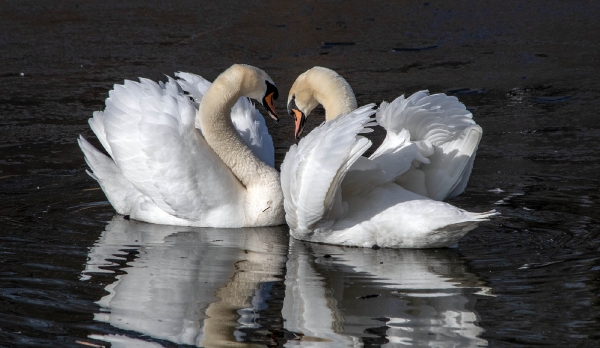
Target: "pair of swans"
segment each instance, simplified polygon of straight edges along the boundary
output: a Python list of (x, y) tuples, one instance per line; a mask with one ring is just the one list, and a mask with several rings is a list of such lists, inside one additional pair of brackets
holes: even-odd
[(139, 83), (128, 81), (115, 87), (109, 94), (104, 112), (95, 112), (89, 124), (110, 157), (106, 156), (81, 137), (79, 141), (93, 178), (97, 180), (116, 211), (137, 220), (162, 224), (211, 227), (246, 227), (279, 225), (287, 222), (293, 237), (303, 240), (341, 245), (419, 248), (449, 246), (496, 212), (471, 213), (439, 201), (460, 194), (468, 181), (481, 131), (463, 105), (454, 98), (440, 94), (430, 96), (425, 90), (406, 99), (400, 97), (390, 104), (383, 103), (377, 111), (376, 121), (389, 132), (382, 146), (369, 158), (361, 157), (372, 143), (358, 134), (371, 131), (373, 104), (358, 108), (351, 88), (343, 78), (328, 68), (314, 68), (301, 75), (290, 90), (288, 108), (296, 117), (296, 137), (300, 136), (307, 115), (320, 103), (325, 107), (327, 121), (291, 148), (281, 167), (281, 178), (275, 169), (273, 144), (260, 113), (251, 105), (247, 98), (260, 101), (272, 117), (277, 119), (273, 103), (279, 94), (272, 80), (263, 70), (247, 65), (233, 65), (211, 83), (196, 75), (181, 72), (164, 84), (142, 79)]

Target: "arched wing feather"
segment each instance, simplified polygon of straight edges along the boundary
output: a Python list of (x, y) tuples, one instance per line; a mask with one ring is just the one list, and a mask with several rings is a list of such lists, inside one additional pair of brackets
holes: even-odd
[(382, 102), (376, 116), (378, 123), (388, 131), (387, 139), (371, 158), (381, 164), (387, 172), (394, 172), (388, 168), (398, 161), (376, 159), (382, 155), (392, 153), (404, 156), (397, 160), (402, 161), (404, 169), (409, 158), (406, 153), (398, 150), (407, 146), (406, 142), (392, 141), (406, 131), (410, 133), (410, 141), (418, 150), (410, 166), (403, 171), (397, 170), (396, 182), (409, 190), (437, 200), (441, 200), (458, 195), (464, 190), (470, 175), (475, 155), (482, 133), (481, 128), (472, 120), (472, 115), (456, 97), (439, 94), (429, 95), (429, 91), (420, 91), (407, 98), (400, 96), (391, 103)]
[(242, 97), (235, 104), (231, 111), (231, 116), (233, 124), (245, 143), (258, 158), (272, 167), (274, 167), (274, 147), (272, 139), (268, 131), (265, 119), (257, 109), (253, 105), (248, 98)]
[(109, 93), (102, 119), (106, 134), (107, 143), (112, 151), (112, 157), (122, 171), (124, 176), (139, 191), (150, 199), (165, 212), (178, 217), (191, 220), (202, 220), (204, 214), (220, 208), (227, 212), (235, 210), (231, 203), (240, 201), (239, 193), (241, 185), (226, 166), (208, 145), (194, 126), (196, 108), (193, 102), (183, 92), (178, 84), (172, 78), (166, 83), (157, 83), (141, 78), (139, 83), (131, 81), (125, 81), (124, 85), (118, 85)]
[(309, 229), (323, 218), (330, 218), (329, 214), (333, 206), (341, 204), (341, 195), (339, 188), (345, 176), (349, 169), (371, 145), (370, 140), (357, 135), (365, 130), (371, 120), (370, 116), (374, 113), (373, 103), (360, 108), (346, 115), (341, 116), (330, 122), (324, 123), (312, 131), (287, 153), (281, 168), (281, 179), (285, 201), (286, 219), (291, 228), (305, 230)]

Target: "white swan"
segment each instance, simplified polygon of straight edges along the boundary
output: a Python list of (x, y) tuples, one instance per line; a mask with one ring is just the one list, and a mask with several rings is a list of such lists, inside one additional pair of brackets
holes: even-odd
[(376, 121), (387, 130), (387, 135), (382, 145), (368, 158), (360, 156), (371, 146), (371, 141), (357, 134), (371, 131), (373, 104), (356, 109), (356, 99), (348, 83), (339, 75), (330, 69), (316, 67), (299, 76), (290, 90), (287, 110), (296, 117), (296, 138), (302, 133), (306, 116), (320, 103), (326, 109), (326, 122), (312, 131), (287, 153), (281, 168), (281, 177), (285, 200), (286, 219), (293, 237), (302, 240), (332, 244), (367, 247), (420, 248), (444, 247), (454, 244), (481, 221), (485, 221), (497, 212), (471, 213), (439, 201), (460, 194), (466, 186), (482, 131), (463, 104), (456, 99), (443, 94), (429, 95), (427, 91), (417, 92), (406, 100), (402, 95), (390, 104), (383, 102), (377, 112)]
[(95, 112), (89, 124), (110, 157), (103, 154), (80, 136), (78, 142), (92, 171), (87, 173), (97, 180), (116, 211), (137, 220), (162, 224), (209, 227), (244, 227), (278, 225), (284, 223), (283, 199), (278, 172), (273, 168), (274, 158), (273, 144), (261, 115), (244, 96), (261, 101), (273, 118), (277, 119), (272, 101), (277, 98), (277, 90), (270, 77), (260, 69), (245, 65), (233, 65), (219, 76), (212, 84), (197, 75), (182, 73), (176, 74), (180, 79), (176, 81), (170, 78), (167, 83), (157, 83), (143, 78), (139, 82), (125, 81), (124, 85), (116, 85), (109, 95), (104, 112)]

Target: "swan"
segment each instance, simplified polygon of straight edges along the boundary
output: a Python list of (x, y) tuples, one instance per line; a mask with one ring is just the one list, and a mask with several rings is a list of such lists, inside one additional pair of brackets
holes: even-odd
[(271, 78), (263, 71), (253, 66), (236, 64), (226, 70), (211, 84), (199, 76), (187, 73), (177, 73), (178, 81), (169, 77), (166, 83), (142, 79), (138, 82), (126, 81), (109, 92), (105, 110), (95, 113), (88, 123), (109, 156), (104, 155), (81, 136), (77, 140), (91, 171), (87, 173), (98, 182), (117, 213), (142, 221), (159, 224), (205, 227), (244, 227), (267, 226), (284, 224), (283, 196), (278, 172), (274, 167), (274, 148), (263, 118), (245, 97), (260, 101), (272, 117), (278, 120), (272, 101), (278, 97), (278, 92)]
[[(375, 121), (371, 117), (375, 112), (374, 103), (358, 108), (353, 91), (345, 79), (331, 69), (315, 67), (300, 75), (290, 89), (288, 100), (288, 113), (295, 115), (295, 135), (298, 139), (302, 133), (307, 115), (320, 103), (326, 110), (326, 121), (290, 148), (281, 167), (281, 179), (287, 223), (294, 238), (306, 241), (361, 247), (418, 248), (446, 247), (455, 243), (480, 222), (489, 220), (497, 212), (471, 213), (440, 201), (460, 194), (466, 186), (482, 131), (472, 119), (471, 113), (454, 97), (420, 91), (407, 98), (402, 96), (390, 103), (383, 102), (377, 110)], [(381, 146), (368, 158), (361, 156), (373, 143), (358, 134), (373, 131), (370, 127), (377, 124), (386, 129), (387, 135)]]

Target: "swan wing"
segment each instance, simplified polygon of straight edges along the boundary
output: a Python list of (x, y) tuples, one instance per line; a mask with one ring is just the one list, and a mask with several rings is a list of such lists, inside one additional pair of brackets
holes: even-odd
[(244, 142), (258, 158), (272, 167), (274, 167), (274, 147), (272, 138), (269, 134), (265, 119), (262, 115), (254, 106), (249, 99), (245, 97), (241, 97), (234, 105), (231, 111), (231, 117), (234, 126)]
[(120, 169), (112, 159), (98, 150), (84, 138), (81, 135), (78, 139), (78, 143), (84, 155), (85, 160), (92, 171), (85, 171), (98, 182), (106, 195), (110, 203), (119, 214), (125, 215), (130, 213), (133, 202), (140, 201), (142, 197), (141, 193), (127, 180)]
[(335, 210), (339, 210), (341, 203), (341, 194), (339, 188), (348, 170), (370, 146), (371, 142), (358, 134), (369, 130), (370, 123), (374, 104), (370, 104), (360, 108), (348, 114), (341, 116), (330, 122), (321, 124), (300, 141), (298, 145), (293, 145), (286, 155), (281, 167), (281, 181), (285, 202), (286, 220), (292, 229), (308, 230), (320, 220), (330, 218), (329, 214), (335, 205)]
[(174, 80), (169, 78), (167, 83), (157, 83), (147, 79), (140, 79), (140, 83), (126, 80), (123, 85), (116, 85), (109, 93), (105, 111), (94, 115), (103, 125), (109, 152), (125, 178), (140, 192), (164, 212), (183, 219), (201, 221), (208, 219), (207, 214), (219, 210), (224, 214), (235, 216), (235, 208), (239, 206), (240, 199), (243, 188), (231, 172), (209, 146), (194, 126), (196, 111), (195, 105)]
[[(379, 124), (387, 130), (386, 139), (382, 145), (371, 157), (387, 168), (399, 165), (390, 160), (376, 159), (392, 153), (403, 154), (402, 160), (403, 165), (400, 171), (387, 170), (397, 175), (396, 182), (409, 190), (440, 201), (458, 195), (463, 191), (468, 181), (479, 142), (483, 131), (472, 119), (472, 115), (456, 97), (439, 94), (430, 95), (428, 91), (419, 91), (407, 98), (400, 96), (390, 103), (383, 102), (378, 110), (376, 117)], [(408, 131), (412, 143), (418, 150), (409, 167), (405, 166), (410, 157), (398, 149), (408, 146), (405, 138), (399, 141), (404, 131)]]
[(385, 174), (385, 182), (393, 181), (397, 177), (410, 169), (413, 161), (417, 161), (425, 163), (429, 163), (428, 159), (422, 156), (417, 145), (410, 140), (410, 131), (403, 129), (397, 133), (395, 132), (388, 132), (381, 146), (368, 158), (378, 165)]
[[(244, 142), (259, 159), (273, 167), (274, 167), (274, 148), (272, 138), (269, 133), (264, 117), (260, 113), (254, 106), (249, 99), (245, 97), (241, 97), (232, 108), (231, 113), (232, 123)], [(193, 99), (197, 108), (211, 83), (200, 76), (194, 74), (181, 72), (175, 74), (178, 78), (177, 82), (184, 91), (190, 95)], [(200, 130), (199, 120), (196, 116), (195, 123), (195, 127)]]

